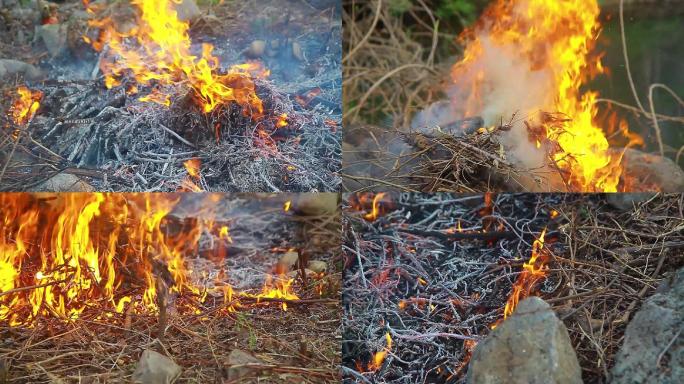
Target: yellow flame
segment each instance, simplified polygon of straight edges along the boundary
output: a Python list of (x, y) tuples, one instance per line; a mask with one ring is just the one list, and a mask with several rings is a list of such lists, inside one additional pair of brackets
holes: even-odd
[[(90, 21), (90, 26), (101, 29), (100, 38), (96, 41), (86, 38), (96, 50), (101, 51), (107, 44), (108, 50), (101, 63), (101, 68), (106, 77), (105, 85), (109, 88), (119, 85), (127, 73), (131, 73), (139, 84), (148, 85), (153, 83), (163, 85), (187, 84), (193, 89), (205, 114), (211, 112), (219, 106), (231, 102), (235, 102), (242, 106), (245, 112), (254, 116), (260, 116), (263, 112), (262, 100), (256, 95), (255, 86), (250, 72), (259, 68), (252, 64), (234, 66), (225, 74), (219, 74), (219, 60), (212, 54), (213, 46), (204, 43), (200, 57), (191, 53), (191, 40), (188, 33), (190, 23), (179, 21), (173, 0), (131, 0), (140, 13), (137, 25), (128, 31), (117, 31), (111, 18)], [(170, 96), (156, 89), (151, 95), (143, 96), (140, 100), (170, 105)]]
[[(195, 220), (174, 231), (167, 224), (167, 217), (180, 200), (172, 195), (80, 193), (48, 194), (0, 194), (0, 317), (0, 321), (6, 321), (11, 325), (32, 325), (36, 317), (55, 317), (66, 320), (77, 319), (86, 308), (93, 307), (120, 313), (129, 305), (135, 305), (138, 311), (156, 311), (157, 279), (170, 279), (170, 291), (194, 296), (200, 303), (207, 297), (207, 288), (193, 280), (184, 255), (198, 255), (200, 236), (213, 228), (213, 220)], [(261, 297), (281, 298), (289, 300), (298, 300), (292, 289), (293, 279), (280, 278), (274, 283), (265, 285)], [(231, 302), (233, 297), (232, 288), (224, 286), (216, 290)], [(222, 226), (218, 232), (220, 239), (231, 242), (228, 226)]]
[(372, 371), (380, 369), (387, 355), (391, 351), (392, 345), (392, 340), (388, 331), (385, 336), (386, 347), (380, 351), (376, 352), (373, 357), (373, 361), (369, 365), (368, 369)]
[(35, 115), (40, 106), (40, 102), (43, 95), (41, 91), (33, 91), (24, 86), (20, 86), (16, 91), (16, 98), (10, 109), (10, 116), (16, 125), (23, 125), (29, 122)]
[[(506, 56), (504, 60), (527, 66), (529, 73), (534, 74), (540, 82), (548, 82), (548, 93), (542, 97), (538, 104), (528, 110), (518, 111), (526, 116), (539, 116), (533, 121), (533, 125), (541, 127), (529, 138), (539, 149), (545, 139), (552, 143), (549, 147), (550, 158), (563, 173), (564, 180), (571, 190), (616, 192), (621, 173), (621, 154), (613, 154), (609, 149), (609, 144), (603, 130), (594, 123), (597, 113), (595, 102), (599, 93), (590, 91), (580, 93), (580, 89), (590, 79), (604, 71), (599, 55), (590, 55), (600, 29), (598, 0), (499, 0), (488, 8), (477, 26), (463, 35), (467, 43), (463, 59), (452, 68), (452, 82), (468, 89), (469, 93), (465, 106), (466, 113), (474, 113), (483, 109), (489, 101), (483, 98), (485, 81), (496, 75), (487, 73), (487, 63), (483, 63), (486, 50), (494, 46), (498, 55)], [(538, 111), (559, 113), (567, 118), (549, 119), (549, 115)], [(527, 97), (523, 88), (519, 90), (520, 98)]]
[(372, 202), (372, 211), (363, 216), (365, 217), (364, 218), (369, 221), (373, 221), (377, 219), (379, 217), (380, 213), (380, 205), (382, 200), (386, 194), (386, 193), (382, 192), (375, 195)]
[(533, 243), (533, 245), (530, 259), (523, 265), (523, 271), (522, 271), (513, 287), (513, 290), (504, 308), (504, 319), (511, 315), (515, 310), (519, 301), (530, 295), (529, 294), (539, 280), (545, 277), (546, 273), (546, 254), (543, 252), (546, 229), (546, 227), (537, 239)]

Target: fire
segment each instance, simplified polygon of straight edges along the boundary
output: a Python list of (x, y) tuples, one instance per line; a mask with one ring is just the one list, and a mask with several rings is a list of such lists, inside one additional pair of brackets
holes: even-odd
[(110, 88), (120, 85), (124, 77), (130, 73), (139, 84), (157, 86), (148, 96), (143, 96), (140, 100), (170, 105), (170, 96), (158, 87), (183, 84), (192, 88), (204, 112), (209, 113), (219, 106), (233, 101), (242, 106), (245, 112), (254, 116), (260, 116), (263, 112), (262, 100), (256, 95), (255, 86), (251, 72), (257, 70), (254, 64), (245, 64), (233, 66), (224, 74), (220, 74), (219, 61), (212, 53), (214, 47), (210, 44), (203, 44), (201, 55), (191, 54), (191, 40), (188, 33), (189, 23), (178, 20), (173, 0), (130, 0), (138, 8), (139, 16), (136, 26), (127, 31), (118, 31), (114, 19), (108, 18), (91, 21), (90, 26), (101, 29), (100, 35), (96, 42), (85, 36), (85, 41), (92, 44), (96, 50), (101, 51), (107, 47), (100, 68), (105, 75), (105, 85)]
[(281, 128), (288, 126), (289, 124), (287, 118), (288, 120), (288, 114), (284, 113), (280, 115), (276, 124), (276, 127)]
[(184, 162), (184, 166), (189, 176), (193, 177), (191, 178), (199, 179), (201, 176), (200, 171), (201, 161), (202, 160), (194, 158), (196, 159), (191, 159)]
[[(295, 279), (287, 278), (283, 275), (280, 275), (275, 278), (275, 283), (273, 278), (269, 275), (268, 275), (261, 293), (257, 295), (245, 295), (250, 297), (254, 297), (258, 299), (268, 298), (272, 299), (299, 300), (298, 296), (292, 292), (292, 285)], [(287, 303), (282, 301), (281, 306), (284, 311), (287, 311)]]
[(380, 369), (387, 355), (391, 351), (392, 345), (392, 340), (388, 331), (385, 335), (386, 347), (380, 351), (379, 351), (374, 354), (372, 362), (369, 364), (368, 369), (370, 371), (374, 371)]
[(289, 212), (291, 208), (292, 202), (289, 200), (285, 202), (283, 208), (285, 212)]
[(11, 325), (31, 325), (38, 317), (54, 317), (65, 320), (77, 319), (88, 308), (95, 307), (106, 313), (121, 313), (129, 309), (139, 313), (157, 310), (157, 282), (161, 279), (167, 283), (170, 291), (182, 297), (190, 296), (195, 298), (194, 302), (203, 302), (209, 292), (231, 299), (235, 296), (269, 297), (291, 300), (299, 299), (292, 291), (293, 279), (277, 280), (274, 284), (268, 283), (261, 294), (255, 295), (244, 292), (233, 293), (232, 287), (224, 284), (213, 292), (195, 280), (185, 258), (199, 253), (199, 243), (202, 233), (218, 233), (219, 239), (232, 244), (228, 226), (224, 225), (212, 232), (213, 220), (195, 220), (179, 228), (169, 224), (167, 217), (178, 202), (178, 198), (168, 195), (136, 194), (68, 193), (64, 194), (0, 194), (0, 275), (0, 320)]
[(382, 200), (385, 197), (386, 193), (377, 193), (373, 198), (372, 207), (372, 211), (363, 216), (365, 217), (364, 218), (369, 221), (373, 221), (377, 219), (379, 217), (380, 213), (380, 208)]
[[(555, 168), (559, 168), (567, 188), (578, 191), (617, 191), (621, 170), (621, 154), (611, 154), (605, 133), (596, 124), (597, 110), (595, 103), (599, 93), (591, 91), (580, 93), (580, 88), (595, 76), (605, 72), (599, 56), (590, 54), (600, 29), (598, 0), (499, 0), (488, 8), (479, 24), (462, 36), (467, 43), (463, 59), (452, 68), (451, 75), (453, 82), (459, 89), (456, 99), (464, 96), (464, 104), (453, 106), (465, 115), (482, 114), (486, 120), (499, 119), (506, 114), (522, 113), (526, 118), (528, 140), (536, 147), (545, 147)], [(524, 130), (525, 126), (518, 124), (517, 128)]]
[(523, 265), (523, 269), (516, 282), (513, 286), (513, 290), (504, 308), (504, 319), (511, 315), (514, 311), (519, 301), (529, 296), (532, 291), (538, 282), (545, 278), (546, 274), (546, 265), (549, 257), (548, 253), (544, 247), (546, 229), (544, 229), (538, 238), (533, 242), (531, 258)]
[(24, 86), (20, 86), (15, 93), (17, 97), (10, 109), (10, 116), (16, 125), (24, 125), (31, 121), (40, 107), (40, 102), (43, 96), (42, 92), (38, 91), (33, 91)]

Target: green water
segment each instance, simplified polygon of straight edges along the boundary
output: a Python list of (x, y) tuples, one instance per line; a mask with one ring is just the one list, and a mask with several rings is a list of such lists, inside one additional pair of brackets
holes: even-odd
[[(631, 70), (635, 85), (642, 104), (648, 110), (648, 90), (651, 83), (664, 83), (684, 99), (684, 22), (681, 16), (643, 19), (626, 18), (625, 27)], [(622, 48), (619, 22), (615, 19), (603, 23), (603, 31), (599, 40), (599, 48), (605, 50), (606, 54), (603, 60), (604, 65), (610, 69), (612, 75), (599, 77), (590, 85), (592, 89), (598, 90), (603, 98), (613, 99), (636, 107), (636, 102), (630, 88)], [(674, 154), (684, 143), (684, 124), (670, 122), (660, 122), (660, 126), (667, 156), (674, 159)], [(633, 113), (618, 108), (620, 116), (628, 117), (630, 130), (640, 134), (645, 138), (647, 151), (658, 151), (652, 124), (645, 118), (634, 118)], [(684, 109), (664, 90), (656, 89), (654, 95), (654, 105), (657, 113), (674, 116), (684, 116)], [(606, 104), (601, 104), (599, 108), (605, 108)]]

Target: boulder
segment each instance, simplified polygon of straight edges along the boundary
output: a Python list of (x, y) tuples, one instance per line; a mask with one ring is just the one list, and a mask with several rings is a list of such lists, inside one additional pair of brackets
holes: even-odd
[(467, 383), (474, 384), (582, 384), (581, 370), (566, 328), (546, 302), (537, 297), (529, 297), (519, 303), (513, 315), (494, 329), (487, 337), (476, 346), (468, 369)]
[(639, 204), (647, 202), (655, 196), (655, 193), (649, 192), (644, 192), (642, 193), (607, 193), (606, 198), (607, 202), (613, 207), (623, 211), (628, 211), (633, 209)]
[(195, 1), (196, 0), (183, 0), (179, 3), (174, 2), (173, 5), (174, 6), (178, 16), (178, 19), (182, 21), (189, 22), (195, 21), (200, 15), (201, 17), (201, 12)]
[(182, 370), (173, 360), (163, 355), (152, 350), (145, 350), (142, 354), (139, 362), (133, 374), (132, 379), (133, 383), (146, 384), (171, 384), (179, 377)]
[(0, 80), (4, 77), (9, 77), (17, 75), (22, 76), (27, 80), (32, 81), (37, 80), (43, 77), (42, 72), (36, 67), (30, 64), (21, 61), (9, 59), (0, 59)]
[(47, 25), (36, 26), (35, 29), (34, 41), (41, 41), (47, 49), (51, 57), (57, 57), (68, 51), (67, 41), (68, 29), (68, 25), (64, 24), (45, 24)]
[(682, 331), (684, 327), (684, 267), (661, 285), (653, 296), (647, 299), (626, 328), (624, 342), (615, 358), (615, 364), (611, 371), (612, 384), (642, 383), (657, 384), (672, 384), (684, 382), (684, 335)]
[(305, 215), (310, 216), (332, 215), (338, 211), (338, 194), (334, 193), (308, 193), (304, 194), (299, 194), (294, 204), (296, 211)]
[(262, 361), (250, 353), (235, 348), (230, 354), (228, 360), (228, 365), (226, 375), (228, 380), (237, 380), (251, 373), (253, 369), (249, 367), (243, 367), (247, 364), (258, 364), (263, 363)]
[(659, 191), (672, 193), (676, 193), (684, 191), (684, 171), (671, 159), (657, 155), (643, 152), (633, 149), (627, 149), (624, 154), (623, 159), (624, 172), (621, 178), (626, 187), (626, 190), (636, 192)]
[(64, 173), (60, 173), (43, 182), (32, 191), (37, 192), (93, 192), (94, 188), (89, 184), (72, 174)]
[(316, 260), (312, 260), (308, 262), (308, 269), (316, 273), (323, 273), (327, 271), (328, 266), (326, 262), (324, 261)]

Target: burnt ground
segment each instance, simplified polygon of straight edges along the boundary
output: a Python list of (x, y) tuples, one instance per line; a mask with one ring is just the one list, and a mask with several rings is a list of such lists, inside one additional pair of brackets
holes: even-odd
[[(138, 96), (127, 96), (125, 89), (134, 83), (129, 79), (120, 86), (107, 91), (101, 72), (96, 71), (99, 54), (82, 41), (82, 36), (97, 34), (87, 23), (88, 17), (80, 1), (69, 0), (55, 6), (54, 14), (66, 35), (66, 40), (54, 57), (38, 31), (40, 15), (35, 4), (4, 8), (3, 17), (8, 21), (0, 30), (0, 58), (17, 59), (36, 66), (43, 74), (38, 80), (15, 74), (2, 78), (0, 112), (0, 161), (4, 169), (0, 175), (0, 190), (37, 190), (174, 191), (187, 189), (187, 172), (182, 163), (190, 159), (201, 159), (201, 177), (193, 180), (199, 189), (224, 192), (337, 191), (341, 182), (338, 173), (341, 163), (341, 17), (333, 2), (271, 1), (224, 2), (211, 6), (201, 6), (202, 15), (192, 23), (190, 33), (194, 50), (200, 51), (202, 43), (211, 43), (223, 69), (250, 61), (261, 64), (272, 73), (266, 80), (256, 79), (256, 92), (264, 103), (265, 115), (259, 118), (246, 117), (239, 106), (229, 103), (206, 115), (198, 108), (190, 91), (182, 85), (164, 87), (163, 92), (172, 95), (170, 107), (138, 101)], [(24, 84), (44, 94), (41, 108), (27, 126), (16, 127), (6, 115), (17, 87)], [(104, 11), (123, 22), (131, 12), (128, 3), (113, 3)], [(67, 183), (43, 183), (57, 174), (68, 174)], [(277, 116), (288, 114), (288, 127), (276, 128)], [(257, 41), (264, 42), (268, 49), (256, 55), (251, 47)], [(75, 182), (75, 176), (91, 186)], [(141, 88), (141, 96), (150, 90)]]
[[(304, 280), (298, 271), (288, 273), (294, 278), (293, 290), (301, 300), (288, 302), (287, 312), (281, 309), (282, 302), (257, 301), (242, 297), (227, 304), (221, 296), (210, 295), (203, 303), (190, 293), (170, 295), (167, 311), (165, 332), (160, 337), (158, 312), (128, 310), (117, 314), (106, 304), (100, 306), (94, 301), (76, 320), (67, 321), (53, 317), (39, 317), (29, 326), (11, 326), (0, 324), (0, 361), (4, 383), (129, 383), (143, 350), (152, 349), (173, 359), (183, 369), (178, 383), (227, 383), (248, 382), (271, 383), (339, 383), (341, 312), (339, 302), (341, 279), (339, 215), (302, 216), (297, 214), (297, 199), (292, 199), (294, 208), (288, 213), (283, 212), (283, 203), (294, 196), (286, 195), (216, 195), (180, 194), (181, 201), (163, 224), (169, 233), (193, 220), (213, 219), (216, 225), (229, 225), (233, 243), (226, 246), (225, 275), (218, 279), (231, 283), (236, 291), (260, 293), (266, 275), (271, 274), (285, 249), (294, 248), (311, 260), (319, 260), (327, 263), (327, 272)], [(201, 236), (195, 255), (187, 255), (186, 265), (192, 270), (192, 279), (211, 287), (219, 271), (215, 263), (210, 261), (221, 241), (208, 232)], [(132, 278), (123, 289), (136, 300), (140, 300), (142, 282)], [(239, 302), (234, 312), (226, 311), (227, 305)], [(251, 360), (235, 355), (236, 351), (243, 351)]]
[[(618, 208), (619, 202), (608, 203), (606, 195), (548, 194), (510, 194), (492, 195), (492, 205), (488, 208), (481, 195), (417, 194), (389, 194), (380, 199), (380, 215), (375, 221), (365, 217), (371, 209), (373, 194), (348, 194), (343, 215), (345, 270), (343, 296), (344, 315), (343, 332), (343, 370), (346, 382), (371, 383), (464, 382), (471, 350), (477, 341), (487, 336), (491, 325), (502, 319), (504, 306), (524, 263), (530, 258), (533, 241), (547, 228), (545, 248), (551, 253), (546, 276), (531, 292), (549, 302), (568, 328), (586, 383), (605, 383), (622, 339), (627, 323), (645, 299), (651, 295), (664, 277), (684, 265), (682, 226), (684, 199), (681, 195), (652, 196)], [(368, 368), (375, 353), (387, 349), (386, 333), (391, 335), (392, 345), (380, 368)], [(628, 199), (630, 195), (613, 195), (619, 199)], [(552, 219), (554, 209), (559, 214)]]

